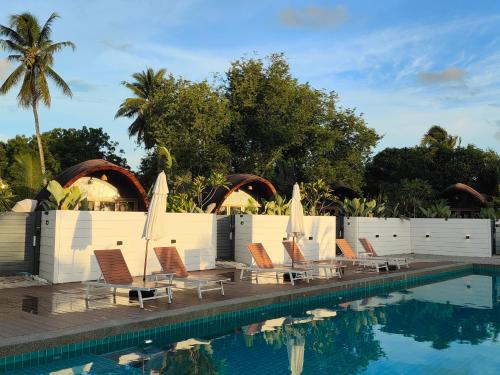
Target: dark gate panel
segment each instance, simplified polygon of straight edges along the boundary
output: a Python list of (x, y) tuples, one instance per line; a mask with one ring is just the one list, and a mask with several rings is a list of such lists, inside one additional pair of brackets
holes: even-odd
[(221, 215), (217, 217), (217, 259), (228, 260), (234, 260), (234, 215)]
[(35, 269), (34, 265), (35, 261), (35, 244), (34, 240), (35, 230), (35, 217), (36, 213), (21, 213), (7, 212), (5, 213), (0, 213), (0, 275), (13, 275), (22, 272), (34, 273)]

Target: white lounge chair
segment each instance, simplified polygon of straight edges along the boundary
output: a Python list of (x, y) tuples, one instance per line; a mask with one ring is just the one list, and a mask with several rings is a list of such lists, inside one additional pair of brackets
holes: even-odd
[[(162, 298), (168, 298), (168, 303), (172, 303), (173, 295), (172, 289), (175, 285), (169, 282), (135, 281), (131, 275), (120, 249), (112, 249), (110, 250), (95, 250), (94, 252), (101, 271), (101, 275), (98, 280), (85, 282), (86, 287), (86, 301), (89, 301), (92, 290), (99, 288), (107, 288), (113, 290), (113, 298), (116, 299), (116, 289), (124, 289), (137, 292), (138, 300), (140, 308), (144, 308), (144, 301)], [(144, 297), (143, 292), (152, 293), (154, 296)]]
[(349, 244), (345, 239), (337, 239), (336, 242), (337, 245), (340, 249), (344, 257), (345, 258), (336, 258), (340, 261), (350, 262), (354, 265), (357, 264), (363, 267), (367, 267), (375, 269), (377, 273), (384, 269), (389, 272), (387, 261), (383, 260), (366, 258), (358, 258)]
[(313, 268), (310, 266), (302, 266), (295, 268), (284, 265), (274, 265), (268, 255), (264, 247), (261, 243), (249, 243), (246, 248), (251, 252), (255, 264), (238, 268), (241, 270), (240, 279), (243, 279), (245, 271), (251, 274), (255, 273), (255, 280), (258, 281), (259, 274), (266, 273), (275, 273), (277, 281), (279, 279), (279, 275), (283, 275), (285, 274), (289, 276), (291, 284), (294, 285), (296, 280), (306, 280), (306, 282), (313, 278)]
[[(153, 276), (157, 280), (162, 277), (166, 277), (170, 283), (178, 282), (175, 288), (182, 289), (197, 289), (198, 299), (202, 299), (202, 293), (213, 291), (220, 291), (220, 295), (224, 295), (224, 288), (223, 283), (229, 281), (229, 278), (213, 277), (209, 276), (205, 277), (201, 276), (191, 276), (188, 272), (178, 253), (176, 247), (156, 247), (154, 250), (162, 269), (160, 272), (153, 272)], [(178, 283), (182, 283), (185, 287), (180, 287)]]

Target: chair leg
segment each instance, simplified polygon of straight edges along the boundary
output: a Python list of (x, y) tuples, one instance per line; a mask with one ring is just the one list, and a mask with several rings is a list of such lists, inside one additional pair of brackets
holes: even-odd
[(143, 309), (144, 307), (143, 302), (142, 291), (138, 290), (137, 293), (138, 291), (138, 297), (140, 308)]
[(91, 284), (90, 286), (88, 283), (86, 290), (86, 298), (85, 296), (86, 301), (88, 301), (90, 297)]
[(201, 286), (202, 285), (198, 284), (198, 289), (197, 287), (198, 293), (198, 297), (201, 301), (202, 298), (202, 295)]
[(242, 280), (244, 275), (244, 270), (242, 267), (240, 274), (240, 280)]
[(289, 272), (289, 275), (292, 286), (296, 285), (294, 284), (294, 280), (293, 273), (291, 272)]
[(221, 296), (222, 295), (224, 296), (225, 294), (222, 280), (220, 283), (221, 292)]

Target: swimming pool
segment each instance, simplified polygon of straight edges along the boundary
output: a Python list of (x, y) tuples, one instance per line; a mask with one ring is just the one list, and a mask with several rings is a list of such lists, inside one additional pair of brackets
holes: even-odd
[(334, 294), (319, 298), (303, 300), (289, 306), (273, 306), (223, 320), (207, 319), (197, 325), (187, 324), (148, 334), (140, 338), (141, 344), (130, 346), (126, 340), (98, 348), (90, 347), (88, 351), (77, 356), (58, 359), (56, 354), (48, 363), (7, 372), (11, 374), (213, 374), (365, 374), (402, 373), (423, 374), (472, 373), (491, 374), (500, 372), (500, 345), (497, 340), (500, 329), (500, 275), (482, 273), (461, 275), (425, 285), (399, 290), (358, 291), (356, 295)]

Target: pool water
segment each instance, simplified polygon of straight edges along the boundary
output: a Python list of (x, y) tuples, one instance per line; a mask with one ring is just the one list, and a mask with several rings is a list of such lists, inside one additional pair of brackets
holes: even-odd
[(168, 337), (151, 341), (147, 339), (140, 345), (100, 354), (89, 354), (10, 372), (14, 374), (234, 374), (242, 375), (249, 374), (438, 374), (500, 374), (500, 344), (497, 340), (500, 332), (500, 276), (473, 274), (403, 290), (380, 294), (350, 301), (337, 298), (328, 303), (301, 306), (281, 315), (263, 314), (264, 319), (240, 326), (198, 330), (195, 337), (188, 331), (181, 341), (178, 335), (173, 343)]

